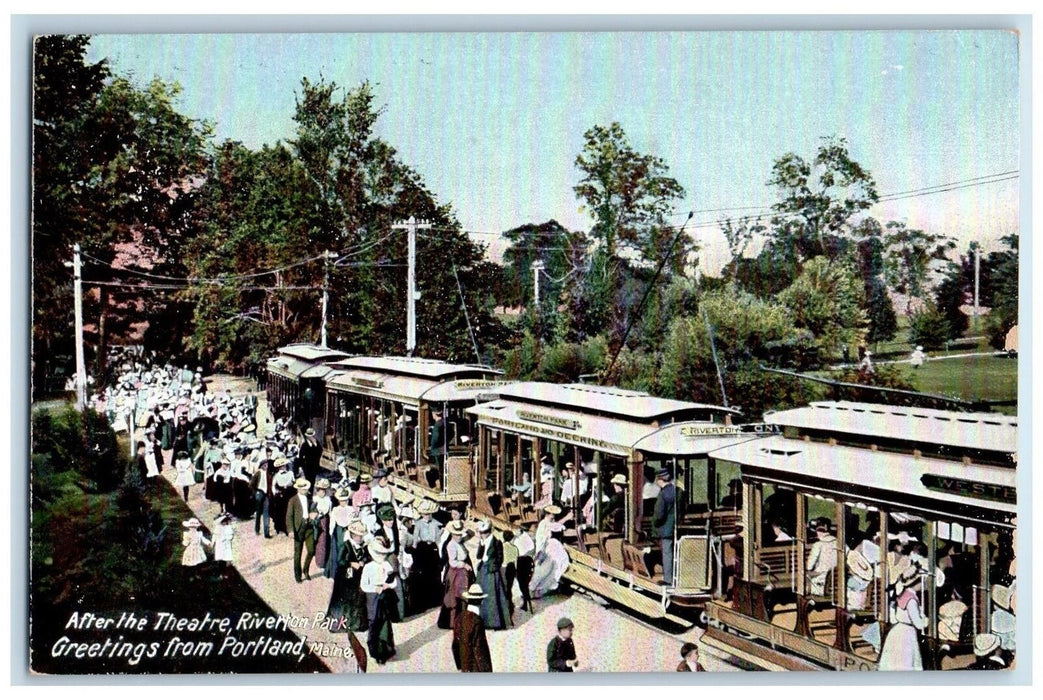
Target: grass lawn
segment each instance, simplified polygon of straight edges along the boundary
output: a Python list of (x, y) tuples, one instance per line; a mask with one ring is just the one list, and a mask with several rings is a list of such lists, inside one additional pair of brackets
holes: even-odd
[[(1017, 360), (990, 356), (976, 356), (951, 359), (933, 359), (917, 370), (908, 369), (907, 373), (918, 390), (927, 393), (955, 396), (967, 400), (1008, 400), (1017, 398)], [(996, 409), (1005, 413), (1016, 414), (1016, 406), (1003, 406)]]

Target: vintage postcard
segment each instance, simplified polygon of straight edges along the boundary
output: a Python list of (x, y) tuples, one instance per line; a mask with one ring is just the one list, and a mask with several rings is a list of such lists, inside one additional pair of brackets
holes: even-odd
[(33, 41), (30, 673), (40, 674), (676, 672), (1009, 670), (1017, 667), (1018, 495), (1018, 336), (1021, 133), (1020, 34), (1003, 30), (38, 35)]

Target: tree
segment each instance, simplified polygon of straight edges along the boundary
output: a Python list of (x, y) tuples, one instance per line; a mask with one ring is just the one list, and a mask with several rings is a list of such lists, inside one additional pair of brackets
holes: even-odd
[(845, 252), (850, 241), (848, 234), (855, 217), (872, 206), (878, 199), (875, 181), (867, 170), (850, 156), (846, 139), (835, 137), (824, 138), (811, 162), (791, 151), (775, 161), (768, 185), (777, 189), (781, 199), (772, 207), (776, 214), (772, 221), (772, 238), (774, 242), (785, 241), (800, 261), (821, 255), (833, 260)]
[(866, 295), (866, 316), (867, 320), (866, 341), (873, 344), (892, 340), (896, 335), (898, 330), (897, 319), (892, 300), (883, 282), (877, 279), (873, 279), (868, 286), (868, 291)]
[(992, 309), (988, 317), (987, 330), (992, 347), (1003, 350), (1007, 333), (1018, 323), (1019, 287), (1019, 238), (1017, 234), (1010, 234), (1001, 239), (1007, 249), (990, 255), (990, 264), (995, 271), (994, 278), (996, 282), (992, 292)]
[(955, 248), (955, 242), (949, 237), (937, 234), (932, 234), (916, 229), (909, 229), (904, 222), (891, 221), (887, 224), (883, 239), (884, 272), (886, 281), (894, 290), (912, 297), (922, 298), (928, 295), (934, 278), (938, 277), (949, 261), (949, 252)]
[(595, 126), (584, 133), (584, 146), (574, 163), (583, 176), (574, 191), (595, 221), (591, 234), (594, 240), (604, 245), (610, 258), (616, 257), (620, 245), (632, 246), (646, 261), (658, 261), (665, 253), (674, 232), (664, 230), (666, 217), (676, 202), (685, 196), (684, 188), (669, 174), (665, 160), (660, 157), (641, 153), (633, 149), (621, 125), (614, 121), (609, 127)]
[(95, 196), (101, 167), (107, 155), (93, 147), (99, 125), (91, 118), (109, 72), (107, 62), (88, 63), (85, 59), (89, 36), (39, 36), (34, 43), (33, 101), (32, 328), (33, 391), (35, 395), (43, 389), (50, 373), (65, 373), (60, 358), (73, 355), (72, 270), (62, 264), (71, 260), (72, 244), (100, 232), (99, 220), (93, 214), (99, 203)]
[(832, 263), (823, 255), (808, 261), (800, 275), (791, 286), (778, 296), (779, 302), (791, 311), (796, 327), (806, 329), (813, 334), (814, 342), (822, 358), (837, 357), (843, 348), (861, 344), (865, 339), (868, 322), (864, 308), (864, 287), (851, 263)]
[(762, 371), (759, 364), (770, 362), (774, 348), (799, 344), (801, 335), (786, 308), (775, 302), (762, 300), (733, 286), (722, 290), (706, 294), (700, 299), (698, 313), (679, 316), (672, 321), (663, 346), (656, 393), (674, 398), (720, 404), (723, 400), (710, 341), (711, 327), (718, 362), (720, 366), (729, 403), (741, 405), (746, 420), (758, 420), (764, 409), (798, 405), (811, 398), (810, 388), (800, 380)]
[(198, 190), (206, 172), (209, 126), (182, 116), (174, 106), (180, 88), (155, 80), (143, 88), (110, 74), (106, 64), (85, 62), (88, 37), (41, 37), (34, 46), (34, 177), (33, 238), (34, 266), (34, 366), (43, 371), (61, 349), (72, 347), (71, 272), (61, 265), (70, 258), (73, 243), (80, 243), (85, 255), (84, 279), (100, 282), (96, 298), (88, 296), (93, 285), (86, 284), (84, 315), (88, 323), (96, 320), (96, 332), (86, 340), (98, 344), (99, 371), (110, 334), (127, 332), (134, 321), (165, 329), (151, 338), (164, 350), (178, 347), (184, 316), (173, 296), (154, 289), (159, 281), (184, 278), (183, 246), (199, 229)]
[(948, 321), (945, 316), (933, 302), (929, 301), (910, 315), (910, 342), (915, 345), (921, 345), (928, 350), (943, 348), (951, 335)]
[(961, 308), (966, 302), (966, 295), (963, 286), (962, 270), (956, 263), (950, 263), (949, 271), (941, 280), (936, 288), (935, 299), (935, 305), (946, 320), (948, 330), (947, 339), (951, 340), (961, 337), (966, 331), (969, 325), (967, 316)]

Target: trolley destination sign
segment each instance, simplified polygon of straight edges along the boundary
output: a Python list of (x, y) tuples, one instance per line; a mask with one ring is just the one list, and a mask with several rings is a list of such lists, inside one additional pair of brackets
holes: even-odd
[(685, 437), (724, 436), (747, 434), (781, 434), (782, 430), (780, 426), (773, 424), (759, 423), (757, 424), (737, 425), (733, 426), (727, 425), (695, 425), (683, 426), (680, 430), (681, 435)]
[(1015, 487), (972, 480), (948, 477), (927, 473), (921, 476), (921, 483), (930, 490), (967, 497), (978, 498), (1009, 504), (1016, 504), (1016, 491)]

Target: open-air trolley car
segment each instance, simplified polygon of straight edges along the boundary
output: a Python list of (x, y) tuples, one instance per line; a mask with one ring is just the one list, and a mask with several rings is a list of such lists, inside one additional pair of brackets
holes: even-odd
[(324, 464), (333, 469), (337, 457), (342, 457), (349, 469), (371, 473), (382, 468), (392, 475), (391, 486), (397, 491), (432, 499), (444, 506), (452, 504), (467, 506), (470, 494), (469, 444), (475, 434), (473, 418), (464, 411), (501, 384), (499, 371), (484, 367), (405, 357), (355, 357), (331, 364), (327, 384), (326, 425)]
[(722, 597), (706, 605), (709, 629), (700, 642), (703, 653), (763, 669), (873, 670), (879, 667), (890, 628), (895, 624), (896, 583), (904, 572), (915, 572), (917, 601), (928, 625), (917, 637), (924, 669), (961, 669), (974, 663), (973, 643), (976, 633), (996, 633), (1004, 639), (1003, 652), (1012, 663), (1015, 592), (1016, 418), (845, 402), (824, 402), (766, 415), (766, 421), (782, 430), (782, 434), (721, 448), (709, 454), (720, 465), (735, 464), (741, 472), (742, 530), (724, 542), (737, 556), (737, 568)]
[[(598, 595), (649, 618), (691, 624), (666, 612), (670, 603), (689, 604), (710, 597), (714, 587), (714, 568), (711, 564), (712, 534), (733, 529), (740, 515), (729, 503), (729, 484), (739, 473), (720, 469), (706, 455), (715, 448), (742, 443), (758, 437), (757, 427), (732, 426), (729, 421), (736, 412), (723, 407), (656, 398), (646, 393), (599, 386), (522, 382), (501, 387), (496, 398), (468, 410), (477, 420), (473, 510), (501, 528), (529, 528), (539, 519), (541, 505), (552, 501), (564, 505), (565, 545), (572, 563), (564, 576), (573, 586)], [(678, 490), (678, 516), (672, 532), (674, 575), (664, 581), (661, 539), (652, 534), (652, 511), (655, 501), (655, 474), (667, 468)]]

